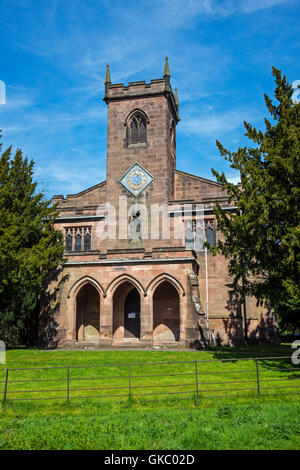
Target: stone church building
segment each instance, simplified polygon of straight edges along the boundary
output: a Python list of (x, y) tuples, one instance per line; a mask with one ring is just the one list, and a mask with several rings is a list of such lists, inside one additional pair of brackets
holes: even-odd
[[(176, 126), (180, 120), (177, 90), (172, 90), (167, 57), (163, 77), (147, 83), (143, 81), (112, 84), (108, 65), (106, 75), (104, 100), (107, 106), (107, 155), (106, 180), (76, 194), (54, 196), (53, 202), (58, 203), (59, 215), (55, 226), (64, 233), (66, 261), (62, 277), (56, 289), (57, 297), (55, 320), (57, 327), (56, 343), (58, 347), (69, 348), (160, 347), (185, 348), (196, 347), (204, 343), (210, 330), (217, 344), (238, 344), (242, 341), (245, 324), (239, 304), (230, 294), (226, 285), (229, 281), (225, 260), (220, 256), (213, 256), (203, 248), (203, 238), (214, 244), (219, 234), (216, 229), (213, 207), (217, 201), (228, 213), (235, 211), (234, 205), (228, 203), (227, 196), (216, 182), (176, 169)], [(247, 334), (254, 339), (272, 337), (273, 321), (249, 299), (247, 303)]]

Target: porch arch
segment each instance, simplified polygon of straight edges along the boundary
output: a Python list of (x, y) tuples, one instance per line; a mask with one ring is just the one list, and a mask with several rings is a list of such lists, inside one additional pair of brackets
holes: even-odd
[(141, 301), (141, 293), (137, 288), (133, 282), (124, 279), (123, 282), (119, 283), (115, 288), (112, 295), (113, 315), (113, 339), (117, 340), (127, 338), (136, 339), (140, 339), (140, 323)]
[(185, 290), (180, 282), (175, 277), (170, 274), (166, 273), (161, 273), (150, 281), (146, 289), (146, 294), (147, 296), (148, 292), (153, 293), (158, 286), (162, 283), (166, 281), (173, 285), (175, 289), (176, 289), (179, 295), (185, 296), (186, 294)]
[(180, 337), (180, 298), (179, 293), (172, 282), (165, 279), (157, 285), (153, 292), (152, 302), (153, 314), (153, 343), (166, 343), (179, 341)]
[(99, 294), (99, 295), (104, 294), (104, 290), (100, 282), (95, 279), (91, 277), (86, 275), (75, 281), (74, 283), (69, 290), (67, 297), (68, 298), (69, 298), (74, 295), (76, 296), (78, 292), (84, 285), (89, 283), (95, 287)]
[(100, 296), (98, 291), (94, 285), (89, 282), (85, 282), (77, 291), (75, 303), (76, 307), (76, 324), (75, 328), (76, 338), (77, 341), (90, 341), (94, 342), (99, 339), (100, 331)]
[(104, 296), (111, 295), (113, 296), (117, 288), (126, 281), (133, 285), (138, 291), (140, 294), (146, 296), (146, 291), (140, 281), (139, 281), (134, 277), (129, 274), (121, 274), (111, 281), (106, 288), (104, 292)]

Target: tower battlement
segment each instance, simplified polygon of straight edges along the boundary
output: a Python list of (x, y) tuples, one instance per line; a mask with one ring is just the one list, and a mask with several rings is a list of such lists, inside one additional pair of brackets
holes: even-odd
[(139, 81), (129, 82), (128, 85), (124, 85), (123, 83), (111, 84), (107, 87), (108, 91), (103, 99), (116, 98), (122, 98), (128, 96), (136, 96), (141, 95), (141, 96), (153, 94), (161, 94), (165, 92), (171, 90), (167, 86), (165, 79), (161, 78), (162, 79), (153, 79), (149, 84), (144, 81)]
[(113, 101), (117, 101), (135, 98), (141, 98), (164, 95), (168, 98), (171, 106), (176, 117), (177, 123), (180, 119), (179, 114), (179, 105), (178, 103), (177, 88), (174, 95), (170, 82), (170, 75), (167, 57), (166, 59), (164, 74), (163, 78), (153, 79), (148, 83), (145, 81), (139, 81), (129, 82), (127, 86), (123, 83), (119, 83), (113, 84), (111, 81), (109, 66), (107, 64), (107, 69), (105, 83), (105, 95), (103, 99), (107, 104)]

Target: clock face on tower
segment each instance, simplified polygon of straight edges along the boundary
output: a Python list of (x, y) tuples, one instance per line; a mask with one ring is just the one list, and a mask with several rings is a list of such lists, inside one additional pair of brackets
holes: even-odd
[(129, 192), (135, 196), (139, 196), (144, 189), (154, 180), (153, 176), (137, 163), (135, 163), (121, 178), (119, 181)]

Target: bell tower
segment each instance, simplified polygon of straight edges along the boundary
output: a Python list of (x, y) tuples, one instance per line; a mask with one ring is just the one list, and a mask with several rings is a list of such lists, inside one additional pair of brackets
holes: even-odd
[(154, 79), (149, 83), (143, 81), (129, 82), (128, 86), (121, 83), (113, 84), (111, 80), (109, 66), (107, 65), (104, 100), (108, 106), (107, 137), (107, 200), (115, 205), (116, 199), (121, 194), (125, 195), (133, 201), (140, 199), (145, 203), (167, 203), (174, 195), (174, 171), (176, 164), (176, 126), (180, 119), (177, 92), (173, 93), (170, 81), (170, 73), (168, 61), (166, 56), (163, 78)]

